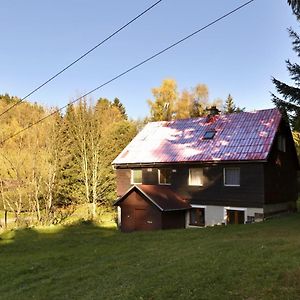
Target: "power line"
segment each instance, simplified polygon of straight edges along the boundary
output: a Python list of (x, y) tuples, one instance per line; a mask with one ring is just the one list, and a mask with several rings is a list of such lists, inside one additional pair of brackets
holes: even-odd
[(164, 0), (159, 0), (146, 9), (128, 22), (124, 25), (115, 31), (106, 38), (100, 42), (92, 48), (83, 54), (78, 58), (62, 69), (57, 73), (37, 87), (7, 109), (3, 112), (0, 115), (0, 117), (18, 105), (22, 102), (27, 98), (60, 75), (72, 66), (89, 54), (100, 46), (102, 45), (110, 39), (128, 26), (135, 21), (145, 14), (161, 2)]
[(238, 11), (244, 7), (255, 1), (256, 0), (250, 0), (225, 14), (204, 26), (174, 43), (153, 55), (144, 60), (123, 72), (103, 83), (97, 87), (65, 105), (40, 119), (34, 123), (31, 124), (17, 132), (5, 139), (1, 141), (1, 145), (23, 132), (40, 123), (46, 119), (68, 107), (70, 105), (91, 94), (97, 90), (107, 85), (121, 77), (146, 63), (181, 43), (195, 35), (211, 26), (225, 18)]

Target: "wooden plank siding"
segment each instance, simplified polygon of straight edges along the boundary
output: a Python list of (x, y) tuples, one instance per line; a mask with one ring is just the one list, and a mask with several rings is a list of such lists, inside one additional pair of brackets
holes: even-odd
[(163, 212), (162, 215), (162, 229), (176, 229), (185, 228), (185, 217), (186, 211), (172, 211), (168, 212)]
[[(227, 164), (220, 163), (213, 165), (202, 165), (180, 166), (175, 174), (174, 183), (176, 190), (186, 198), (190, 200), (191, 204), (212, 205), (247, 207), (263, 207), (264, 195), (263, 165), (261, 163)], [(226, 167), (236, 167), (240, 168), (240, 186), (234, 187), (228, 186), (224, 186), (223, 169)], [(203, 168), (203, 186), (188, 186), (189, 167), (196, 167)]]
[[(268, 161), (264, 166), (265, 180), (265, 204), (273, 204), (287, 202), (291, 202), (296, 201), (298, 197), (297, 184), (297, 175), (298, 167), (297, 156), (295, 150), (291, 133), (288, 127), (281, 123), (279, 130), (276, 136), (273, 144), (271, 150)], [(285, 152), (278, 150), (278, 138), (279, 134), (283, 134), (286, 138), (286, 150)]]
[(122, 219), (121, 230), (124, 232), (129, 232), (137, 230), (154, 230), (162, 228), (161, 213), (158, 209), (146, 200), (145, 200), (143, 196), (138, 193), (134, 191), (134, 192), (130, 193), (126, 199), (120, 204), (121, 210), (121, 221)]
[[(188, 164), (164, 165), (165, 168), (170, 167), (177, 172), (172, 172), (171, 187), (185, 198), (190, 200), (192, 204), (213, 205), (239, 206), (248, 207), (263, 207), (264, 197), (264, 178), (263, 174), (264, 170), (262, 163), (243, 163), (227, 164), (220, 163), (216, 164)], [(240, 187), (232, 187), (224, 186), (223, 177), (223, 167), (240, 167)], [(129, 189), (131, 185), (130, 180), (131, 169), (117, 169), (117, 179), (118, 193), (123, 190), (123, 194)], [(203, 186), (188, 186), (189, 168), (203, 168)], [(143, 184), (158, 184), (158, 168), (151, 168), (151, 172), (148, 168), (143, 168)]]
[(116, 172), (116, 176), (117, 192), (117, 196), (119, 197), (123, 196), (130, 187), (131, 185), (131, 181), (130, 183), (131, 177), (131, 170), (129, 169), (117, 169)]

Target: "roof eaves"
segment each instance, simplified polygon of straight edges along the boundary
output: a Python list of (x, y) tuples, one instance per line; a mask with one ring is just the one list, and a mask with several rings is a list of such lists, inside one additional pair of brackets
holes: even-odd
[(166, 212), (171, 211), (176, 211), (187, 210), (191, 208), (191, 206), (184, 208), (171, 209), (167, 209), (163, 210)]
[(134, 185), (128, 189), (123, 196), (122, 196), (113, 203), (113, 206), (118, 206), (118, 203), (122, 202), (130, 192), (134, 189), (136, 189), (145, 197), (159, 209), (162, 211), (164, 211), (164, 209), (160, 206), (148, 195), (140, 188), (136, 185)]
[(143, 195), (157, 207), (162, 211), (164, 211), (164, 209), (160, 206), (148, 195), (140, 188), (137, 186), (135, 186)]

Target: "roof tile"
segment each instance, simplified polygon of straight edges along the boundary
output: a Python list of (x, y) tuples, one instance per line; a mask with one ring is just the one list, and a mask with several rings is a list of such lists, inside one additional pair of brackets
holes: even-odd
[[(269, 152), (281, 119), (281, 113), (276, 109), (269, 109), (252, 112), (246, 112), (223, 115), (219, 115), (215, 117), (213, 122), (205, 123), (207, 118), (198, 118), (179, 120), (164, 122), (156, 122), (148, 123), (144, 128), (121, 153), (112, 164), (156, 163), (181, 162), (195, 161), (232, 160), (262, 160), (266, 159)], [(205, 132), (212, 129), (217, 130), (214, 138), (210, 140), (203, 139)]]

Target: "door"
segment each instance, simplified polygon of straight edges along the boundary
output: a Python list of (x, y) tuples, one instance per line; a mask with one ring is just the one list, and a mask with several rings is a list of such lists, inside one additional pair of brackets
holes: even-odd
[(157, 221), (155, 217), (155, 214), (152, 213), (151, 209), (145, 208), (135, 208), (134, 214), (135, 220), (135, 230), (140, 230), (144, 231), (158, 229), (157, 226), (158, 226)]
[(241, 210), (229, 210), (228, 208), (227, 213), (227, 224), (244, 224), (245, 216), (245, 212)]

